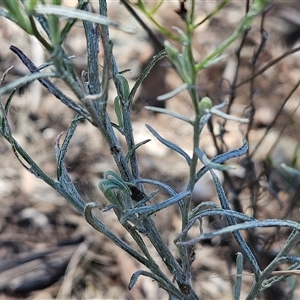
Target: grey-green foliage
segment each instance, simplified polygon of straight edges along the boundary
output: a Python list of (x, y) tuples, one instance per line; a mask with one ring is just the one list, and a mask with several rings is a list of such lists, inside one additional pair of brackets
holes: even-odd
[[(183, 18), (186, 25), (186, 31), (178, 30), (174, 33), (161, 26), (155, 19), (155, 14), (161, 5), (163, 0), (150, 9), (143, 0), (138, 0), (135, 4), (158, 28), (166, 38), (180, 42), (182, 46), (179, 50), (169, 42), (165, 41), (165, 49), (156, 55), (142, 73), (131, 90), (125, 77), (121, 75), (113, 55), (108, 25), (126, 31), (130, 30), (107, 18), (106, 0), (99, 0), (99, 14), (90, 13), (87, 1), (78, 1), (76, 9), (63, 7), (60, 0), (53, 0), (50, 6), (39, 0), (17, 1), (3, 0), (0, 15), (16, 23), (27, 33), (36, 37), (45, 48), (52, 60), (45, 68), (51, 66), (51, 72), (42, 72), (42, 67), (36, 67), (21, 50), (15, 47), (10, 48), (16, 53), (32, 74), (19, 79), (11, 84), (3, 85), (4, 76), (0, 87), (1, 105), (0, 133), (12, 146), (13, 150), (25, 168), (34, 175), (44, 181), (64, 197), (86, 218), (87, 222), (142, 264), (150, 271), (139, 271), (133, 274), (129, 284), (130, 290), (141, 275), (149, 277), (157, 281), (160, 287), (167, 291), (171, 299), (201, 299), (194, 290), (191, 280), (191, 260), (188, 248), (200, 240), (231, 232), (239, 245), (242, 253), (237, 253), (237, 277), (234, 295), (235, 300), (239, 300), (241, 292), (243, 256), (250, 262), (254, 275), (253, 285), (246, 299), (253, 299), (263, 290), (284, 277), (270, 276), (279, 265), (287, 261), (293, 262), (291, 269), (299, 268), (299, 259), (289, 255), (290, 250), (299, 240), (299, 224), (295, 222), (276, 220), (264, 220), (260, 221), (231, 209), (221, 183), (213, 170), (226, 170), (231, 167), (222, 163), (232, 158), (241, 156), (247, 152), (249, 146), (245, 140), (241, 147), (208, 159), (199, 145), (202, 130), (212, 115), (239, 122), (247, 122), (247, 120), (232, 117), (220, 111), (226, 103), (214, 106), (209, 98), (200, 99), (197, 90), (197, 77), (203, 69), (219, 62), (221, 55), (251, 24), (254, 19), (267, 5), (269, 1), (255, 0), (247, 13), (230, 37), (221, 42), (220, 46), (203, 60), (196, 62), (193, 55), (192, 43), (194, 31), (203, 23), (214, 16), (230, 1), (224, 0), (201, 22), (195, 23), (195, 0), (185, 4), (188, 8)], [(164, 57), (168, 58), (183, 80), (183, 85), (166, 95), (162, 95), (159, 99), (170, 99), (186, 88), (195, 112), (194, 118), (162, 108), (148, 107), (148, 109), (174, 117), (189, 124), (193, 129), (193, 147), (191, 156), (178, 146), (175, 141), (167, 141), (153, 128), (147, 125), (150, 132), (165, 146), (181, 155), (185, 160), (190, 170), (188, 184), (186, 190), (178, 193), (164, 183), (154, 180), (141, 178), (136, 153), (148, 140), (135, 144), (131, 121), (131, 111), (133, 99), (139, 86), (155, 64)], [(57, 140), (55, 149), (57, 164), (57, 179), (50, 178), (36, 163), (17, 142), (12, 135), (7, 117), (13, 96), (18, 88), (36, 79), (43, 85), (58, 99), (77, 114), (71, 124), (64, 140), (60, 146), (61, 135)], [(93, 202), (86, 204), (81, 198), (70, 178), (64, 161), (70, 141), (81, 119), (85, 119), (98, 129), (106, 140), (120, 174), (108, 170), (98, 185), (110, 204), (103, 212), (113, 209), (120, 222), (136, 242), (139, 252), (113, 233), (93, 211), (98, 205)], [(283, 249), (265, 270), (261, 270), (252, 251), (248, 246), (240, 231), (255, 227), (268, 226), (287, 226), (293, 230)], [(62, 47), (66, 37), (77, 21), (83, 22), (88, 52), (88, 68), (83, 86), (74, 70), (71, 62)], [(152, 219), (151, 215), (172, 205), (178, 205), (182, 221), (182, 231), (175, 240), (181, 265), (160, 235)], [(210, 202), (203, 203), (191, 210), (191, 195), (196, 182), (208, 171), (211, 173), (221, 205)], [(199, 238), (188, 240), (188, 231), (199, 219), (213, 215), (225, 216), (229, 226), (211, 233), (201, 233)], [(110, 80), (114, 84), (117, 94), (114, 103), (117, 124), (112, 123), (107, 110), (108, 94), (108, 87)], [(150, 200), (159, 193), (159, 189), (147, 195), (144, 188), (145, 183), (164, 189), (170, 197), (156, 204), (151, 204)], [(145, 242), (145, 236), (151, 242), (172, 276), (164, 273), (149, 252)], [(72, 99), (65, 94), (48, 78), (55, 77), (62, 79), (73, 92), (77, 99)], [(99, 41), (101, 42), (104, 59), (102, 74), (100, 76), (98, 57)], [(121, 133), (128, 149), (121, 148), (115, 129)], [(198, 169), (196, 165), (200, 159), (204, 167)], [(44, 33), (40, 34), (37, 24), (41, 26)], [(68, 18), (64, 24), (60, 17)]]

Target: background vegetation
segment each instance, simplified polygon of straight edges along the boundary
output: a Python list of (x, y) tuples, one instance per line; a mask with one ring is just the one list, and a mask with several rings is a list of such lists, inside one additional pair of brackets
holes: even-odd
[[(6, 141), (2, 146), (1, 176), (3, 199), (1, 247), (6, 263), (2, 266), (0, 287), (3, 293), (31, 297), (41, 297), (41, 292), (32, 292), (42, 288), (46, 298), (123, 298), (125, 293), (134, 298), (205, 299), (220, 297), (239, 299), (253, 299), (257, 296), (267, 299), (297, 298), (297, 271), (300, 262), (297, 255), (299, 179), (296, 170), (279, 167), (283, 162), (292, 167), (298, 167), (297, 129), (298, 95), (297, 61), (294, 34), (299, 29), (291, 16), (299, 12), (293, 2), (282, 5), (260, 1), (235, 3), (224, 1), (213, 3), (155, 3), (153, 7), (141, 1), (134, 3), (123, 2), (132, 18), (127, 25), (119, 4), (115, 3), (108, 21), (106, 2), (77, 2), (77, 10), (55, 1), (51, 3), (2, 1), (1, 15), (18, 25), (14, 27), (3, 18), (2, 35), (8, 43), (1, 55), (8, 65), (3, 67), (1, 94), (1, 133)], [(32, 174), (41, 179), (71, 203), (75, 211), (47, 187), (34, 180)], [(20, 67), (10, 69), (8, 48), (23, 62), (13, 63)], [(131, 260), (107, 240), (112, 241), (136, 259)], [(37, 78), (46, 89), (36, 85), (24, 86)], [(85, 221), (105, 235), (96, 235)], [(107, 25), (115, 32), (111, 41)], [(38, 53), (36, 39), (44, 46)], [(32, 50), (32, 60), (27, 52), (29, 44)], [(273, 25), (280, 21), (281, 32)], [(102, 194), (93, 188), (99, 184)], [(145, 30), (150, 38), (145, 42)], [(173, 16), (169, 21), (166, 12)], [(145, 104), (151, 112), (144, 111)], [(42, 58), (34, 64), (33, 59)], [(18, 27), (24, 31), (21, 36)]]

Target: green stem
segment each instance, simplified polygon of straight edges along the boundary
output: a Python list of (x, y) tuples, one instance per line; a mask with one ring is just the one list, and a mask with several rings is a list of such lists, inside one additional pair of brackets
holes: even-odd
[(31, 25), (33, 33), (33, 34), (47, 50), (50, 54), (51, 52), (52, 54), (53, 48), (43, 37), (39, 32), (37, 28), (33, 17), (31, 16), (29, 16), (29, 18)]
[(202, 61), (197, 64), (195, 69), (199, 71), (203, 69), (208, 65), (210, 61), (217, 57), (235, 41), (242, 33), (246, 31), (249, 26), (250, 26), (254, 19), (262, 10), (268, 3), (267, 1), (264, 1), (264, 3), (258, 3), (258, 1), (256, 1), (252, 6), (250, 10), (242, 20), (240, 24), (229, 38), (226, 39), (215, 51)]
[(300, 240), (300, 232), (295, 230), (293, 230), (293, 231), (290, 235), (290, 236), (285, 245), (283, 248), (268, 266), (263, 270), (258, 279), (253, 285), (246, 299), (247, 300), (251, 300), (255, 299), (257, 295), (261, 292), (263, 283), (278, 266), (279, 265), (281, 261), (280, 259), (285, 256), (287, 256)]
[[(191, 160), (190, 167), (189, 180), (187, 188), (188, 191), (192, 191), (194, 187), (196, 180), (196, 170), (198, 158), (196, 150), (199, 146), (199, 140), (200, 130), (199, 125), (201, 117), (199, 107), (199, 97), (196, 86), (197, 86), (197, 76), (198, 72), (194, 66), (195, 66), (191, 43), (193, 36), (194, 29), (188, 25), (187, 21), (187, 40), (191, 42), (184, 46), (186, 48), (185, 55), (184, 59), (189, 60), (189, 65), (193, 67), (190, 70), (189, 79), (191, 83), (188, 87), (188, 89), (194, 108), (195, 114), (195, 118), (193, 124), (193, 155)], [(182, 257), (182, 266), (184, 274), (186, 274), (186, 283), (190, 282), (191, 270), (191, 263), (187, 246), (179, 246), (179, 251)], [(182, 230), (187, 226), (188, 222), (188, 218), (190, 211), (191, 200), (191, 196), (187, 196), (183, 201), (182, 212)], [(182, 235), (181, 241), (186, 241), (187, 237), (187, 233)]]

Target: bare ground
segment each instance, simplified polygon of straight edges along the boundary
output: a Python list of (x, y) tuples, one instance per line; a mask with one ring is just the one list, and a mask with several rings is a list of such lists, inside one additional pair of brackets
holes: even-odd
[[(1, 138), (0, 181), (1, 209), (0, 214), (0, 281), (1, 299), (167, 299), (166, 293), (153, 282), (145, 278), (140, 278), (136, 286), (129, 292), (127, 286), (132, 274), (141, 267), (106, 238), (93, 230), (77, 212), (58, 194), (23, 168), (15, 157), (9, 145)], [(299, 81), (299, 53), (295, 53), (269, 68), (252, 82), (245, 83), (235, 90), (236, 96), (230, 110), (233, 115), (249, 117), (255, 108), (254, 120), (249, 133), (250, 153), (280, 110), (279, 116), (268, 135), (253, 156), (254, 167), (252, 176), (259, 181), (258, 200), (255, 204), (257, 217), (299, 220), (298, 199), (299, 183), (287, 184), (283, 175), (276, 168), (265, 165), (267, 154), (271, 157), (276, 166), (281, 162), (291, 163), (299, 140), (299, 92), (297, 88), (282, 109), (282, 104)], [(181, 158), (156, 141), (143, 124), (148, 123), (163, 136), (181, 146), (186, 152), (191, 153), (191, 128), (187, 125), (163, 115), (149, 113), (144, 108), (145, 103), (155, 104), (155, 97), (179, 85), (181, 81), (165, 60), (149, 76), (139, 93), (133, 114), (134, 130), (137, 143), (151, 137), (151, 142), (140, 149), (138, 154), (143, 177), (163, 180), (177, 190), (183, 189), (188, 173), (187, 166)], [(42, 88), (35, 84), (22, 94), (15, 97), (9, 118), (14, 135), (19, 142), (36, 160), (47, 173), (54, 177), (56, 172), (54, 142), (59, 133), (66, 130), (74, 115)], [(95, 201), (104, 207), (107, 203), (97, 186), (105, 170), (117, 170), (105, 144), (97, 130), (84, 121), (79, 127), (71, 143), (66, 162), (73, 181), (86, 202)], [(195, 288), (203, 299), (232, 299), (232, 288), (235, 272), (234, 255), (239, 250), (229, 236), (196, 245), (193, 277)], [(255, 65), (251, 64), (251, 58), (261, 42), (260, 19), (256, 22), (247, 36), (240, 57), (238, 83), (243, 81), (274, 59), (297, 45), (290, 35), (298, 28), (291, 20), (287, 23), (285, 14), (288, 8), (299, 16), (297, 4), (292, 2), (285, 6), (278, 4), (267, 15), (264, 26), (269, 38)], [(148, 37), (135, 21), (118, 3), (110, 3), (109, 17), (122, 23), (132, 25), (138, 29), (135, 35), (129, 36), (119, 31), (111, 30), (115, 54), (120, 70), (131, 68), (127, 76), (132, 84), (149, 58), (154, 54), (154, 48)], [(46, 60), (38, 51), (38, 46), (10, 23), (1, 19), (0, 31), (2, 44), (0, 54), (1, 74), (12, 64), (16, 67), (7, 75), (8, 82), (27, 72), (25, 68), (9, 50), (9, 45), (16, 45), (38, 64)], [(244, 10), (241, 3), (234, 2), (212, 21), (199, 29), (195, 38), (196, 60), (201, 59), (233, 31)], [(210, 96), (216, 104), (230, 96), (228, 80), (232, 82), (236, 64), (234, 52), (239, 46), (237, 42), (229, 51), (226, 58), (216, 66), (202, 72), (199, 79), (200, 94)], [(175, 206), (154, 216), (154, 220), (170, 248), (176, 253), (173, 242), (180, 230), (180, 218)], [(257, 231), (255, 240), (249, 240), (250, 245), (264, 243), (265, 260), (281, 249), (288, 230)], [(68, 39), (66, 47), (68, 54), (77, 56), (74, 60), (78, 74), (86, 68), (86, 51), (82, 36), (82, 27), (78, 25)], [(230, 149), (240, 146), (247, 128), (227, 121), (223, 144), (218, 140), (219, 149), (225, 145)], [(165, 26), (182, 26), (180, 18), (174, 13), (175, 3), (166, 3), (159, 14), (159, 18)], [(183, 93), (166, 104), (168, 108), (189, 116), (193, 113), (187, 95)], [(198, 186), (194, 199), (195, 205), (204, 199), (218, 201), (209, 179)], [(110, 211), (104, 214), (99, 210), (102, 219), (128, 243), (132, 243), (128, 235)], [(298, 280), (294, 277), (269, 294), (264, 295), (263, 299), (286, 299), (286, 294)], [(250, 214), (253, 210), (251, 184), (249, 189), (245, 189), (238, 198), (242, 210)], [(201, 139), (201, 145), (210, 157), (217, 154), (210, 132), (207, 128)], [(234, 161), (240, 171), (230, 175), (235, 186), (244, 183), (245, 173), (250, 177), (249, 169), (239, 161)], [(243, 279), (243, 300), (253, 279), (246, 267)], [(204, 220), (204, 230), (210, 230), (222, 226), (220, 219)], [(198, 6), (199, 20), (212, 9), (212, 2)], [(216, 117), (212, 123), (214, 134), (222, 132), (222, 123)], [(234, 199), (233, 190), (226, 185), (229, 199)], [(299, 297), (300, 289), (296, 286), (294, 299)], [(199, 233), (197, 227), (190, 235)], [(108, 110), (112, 112), (112, 101)], [(149, 249), (156, 255), (152, 248), (149, 243)], [(298, 158), (295, 165), (300, 165)], [(112, 90), (111, 99), (115, 96)]]

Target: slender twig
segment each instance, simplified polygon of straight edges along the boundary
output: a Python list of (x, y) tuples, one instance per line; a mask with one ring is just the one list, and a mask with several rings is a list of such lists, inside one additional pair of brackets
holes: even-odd
[[(55, 84), (53, 84), (49, 79), (43, 78), (41, 78), (37, 80), (39, 80), (41, 84), (43, 84), (49, 91), (51, 93), (60, 100), (65, 105), (86, 118), (90, 117), (86, 109), (72, 100), (72, 99), (67, 96), (57, 88)], [(24, 64), (29, 70), (32, 73), (39, 73), (39, 70), (33, 63), (21, 50), (14, 46), (11, 46), (10, 49), (16, 54), (17, 54)]]

